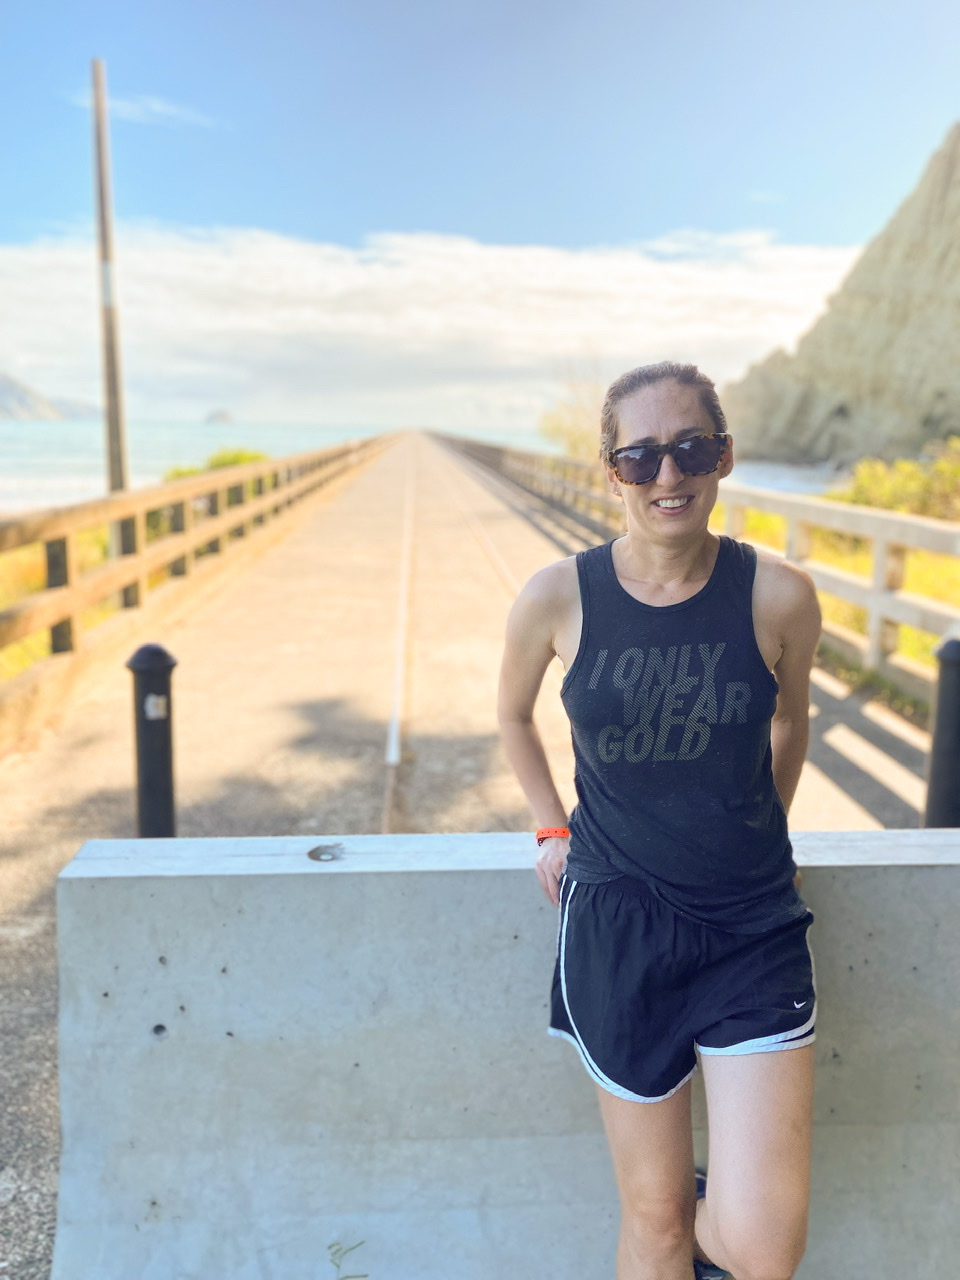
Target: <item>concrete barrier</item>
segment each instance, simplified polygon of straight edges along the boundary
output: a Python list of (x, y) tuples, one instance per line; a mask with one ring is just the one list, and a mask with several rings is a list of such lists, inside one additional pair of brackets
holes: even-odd
[[(357, 1245), (339, 1274), (398, 1280), (612, 1280), (617, 1208), (593, 1091), (572, 1049), (544, 1035), (556, 917), (531, 875), (531, 836), (493, 834), (88, 842), (62, 873), (58, 885), (62, 1166), (53, 1280), (318, 1280), (338, 1274), (329, 1247)], [(814, 926), (821, 1008), (812, 1227), (803, 1280), (889, 1280), (950, 1274), (960, 1247), (955, 1201), (960, 1169), (957, 891), (959, 852), (956, 831), (887, 832), (797, 835)], [(702, 1099), (697, 1098), (697, 1144), (704, 1147)], [(307, 856), (319, 842), (325, 861)]]

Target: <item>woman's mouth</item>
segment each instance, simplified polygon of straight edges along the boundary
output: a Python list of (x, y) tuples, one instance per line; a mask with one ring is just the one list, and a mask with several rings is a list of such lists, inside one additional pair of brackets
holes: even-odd
[(689, 496), (683, 497), (656, 499), (653, 504), (659, 508), (665, 510), (673, 510), (682, 508), (692, 502), (693, 498)]

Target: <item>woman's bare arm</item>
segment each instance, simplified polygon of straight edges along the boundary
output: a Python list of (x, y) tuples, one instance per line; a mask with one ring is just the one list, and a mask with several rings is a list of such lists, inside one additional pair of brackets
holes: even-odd
[(812, 664), (821, 629), (821, 614), (813, 583), (805, 573), (789, 565), (782, 565), (775, 598), (781, 641), (781, 654), (773, 669), (780, 687), (771, 729), (774, 781), (785, 808), (789, 809), (797, 788), (808, 745), (809, 733), (809, 681)]
[[(565, 826), (568, 819), (534, 721), (534, 709), (546, 669), (556, 654), (557, 634), (569, 617), (569, 568), (561, 563), (538, 573), (524, 587), (513, 606), (508, 619), (498, 698), (498, 715), (505, 751), (540, 827)], [(535, 868), (543, 889), (555, 904), (559, 899), (558, 882), (566, 862), (569, 841), (555, 838), (544, 842)]]

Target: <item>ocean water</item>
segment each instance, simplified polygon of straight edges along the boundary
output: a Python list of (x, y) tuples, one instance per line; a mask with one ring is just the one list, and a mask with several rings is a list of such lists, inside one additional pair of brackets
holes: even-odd
[[(0, 421), (0, 517), (31, 509), (60, 506), (101, 497), (108, 491), (103, 421)], [(210, 455), (223, 448), (257, 449), (277, 458), (309, 450), (326, 448), (345, 440), (370, 437), (385, 432), (381, 426), (222, 423), (206, 424), (131, 422), (127, 427), (130, 488), (140, 488), (159, 483), (170, 467), (201, 465)], [(738, 463), (735, 476), (740, 483), (800, 493), (820, 493), (838, 481), (837, 474), (827, 469), (754, 462)], [(450, 427), (446, 431), (518, 448), (556, 454), (557, 450), (534, 429), (478, 433)]]

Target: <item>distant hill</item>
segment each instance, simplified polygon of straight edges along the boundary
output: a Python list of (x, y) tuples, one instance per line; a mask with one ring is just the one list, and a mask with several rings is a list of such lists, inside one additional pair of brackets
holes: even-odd
[(48, 398), (10, 377), (0, 374), (0, 420), (58, 420), (97, 417), (101, 413), (97, 406), (75, 401)]
[(791, 462), (830, 461), (843, 465), (868, 455), (886, 458), (917, 455), (927, 443), (960, 433), (960, 188), (960, 122), (931, 159), (919, 183), (878, 236), (868, 246), (830, 302), (826, 313), (801, 340), (794, 356), (779, 349), (720, 394), (740, 455)]

